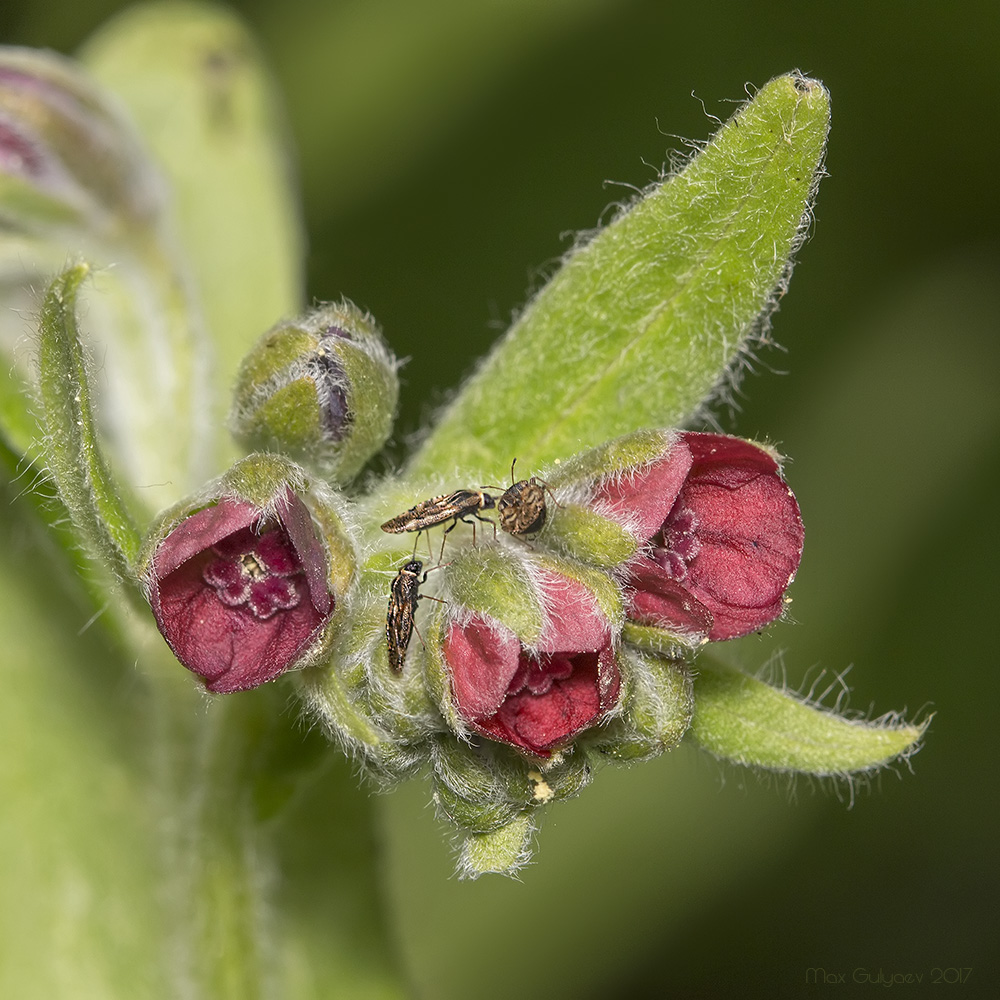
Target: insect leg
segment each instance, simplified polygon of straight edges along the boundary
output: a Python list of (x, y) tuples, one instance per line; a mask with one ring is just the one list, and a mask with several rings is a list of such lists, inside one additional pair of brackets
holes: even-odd
[[(480, 516), (477, 512), (472, 515), (478, 520), (485, 523), (487, 523), (493, 528), (494, 539), (497, 539), (497, 528), (496, 524), (492, 519)], [(475, 544), (475, 526), (473, 523), (474, 542)]]

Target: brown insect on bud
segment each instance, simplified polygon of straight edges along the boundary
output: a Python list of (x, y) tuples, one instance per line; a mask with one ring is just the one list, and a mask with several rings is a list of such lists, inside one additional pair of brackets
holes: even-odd
[[(386, 635), (390, 669), (397, 674), (402, 672), (408, 647), (415, 627), (415, 614), (419, 600), (431, 595), (420, 595), (419, 588), (426, 581), (429, 570), (421, 574), (423, 562), (414, 558), (399, 569), (391, 585), (386, 620)], [(431, 600), (441, 600), (431, 596)]]
[[(475, 522), (468, 519), (470, 515), (476, 519), (491, 524), (495, 534), (496, 526), (490, 519), (480, 517), (478, 511), (495, 508), (496, 502), (493, 496), (483, 491), (458, 490), (449, 494), (440, 495), (421, 502), (382, 524), (380, 529), (388, 533), (422, 532), (451, 519), (452, 523), (444, 532), (445, 536), (455, 528), (459, 521), (473, 525), (473, 542), (475, 545)], [(443, 555), (444, 537), (441, 548)]]
[(558, 502), (545, 482), (534, 476), (515, 482), (514, 477), (515, 457), (511, 467), (511, 485), (496, 502), (501, 530), (518, 537), (536, 533), (541, 530), (546, 521), (547, 509), (545, 493), (549, 492), (558, 507)]

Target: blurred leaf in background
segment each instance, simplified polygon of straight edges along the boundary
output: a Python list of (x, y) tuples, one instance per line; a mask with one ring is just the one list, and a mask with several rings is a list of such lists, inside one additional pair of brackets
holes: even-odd
[[(345, 292), (378, 315), (397, 353), (415, 358), (405, 370), (402, 429), (410, 433), (478, 358), (549, 262), (570, 244), (560, 234), (593, 227), (613, 202), (653, 179), (665, 157), (687, 146), (657, 128), (700, 139), (743, 97), (744, 81), (761, 83), (794, 64), (823, 80), (833, 95), (834, 125), (815, 228), (773, 329), (787, 353), (769, 352), (744, 385), (740, 412), (717, 414), (725, 431), (774, 440), (795, 459), (787, 473), (803, 507), (809, 536), (791, 610), (799, 625), (733, 646), (733, 659), (753, 671), (781, 644), (790, 685), (848, 668), (854, 708), (931, 707), (938, 714), (912, 776), (885, 774), (848, 809), (849, 792), (754, 780), (683, 750), (639, 769), (612, 772), (542, 825), (537, 863), (519, 881), (450, 882), (452, 861), (427, 816), (426, 788), (417, 782), (380, 801), (388, 862), (383, 886), (412, 983), (425, 997), (480, 996), (801, 996), (808, 968), (932, 973), (932, 969), (972, 968), (964, 995), (987, 995), (996, 982), (995, 743), (989, 710), (998, 695), (992, 637), (998, 467), (998, 222), (995, 40), (1000, 26), (995, 3), (977, 2), (954, 9), (901, 3), (762, 8), (729, 2), (684, 10), (650, 0), (553, 4), (424, 2), (324, 3), (238, 3), (284, 90), (302, 174), (309, 249), (307, 295), (326, 299)], [(0, 13), (0, 41), (73, 51), (120, 4), (8, 3)], [(57, 674), (21, 672), (57, 725), (86, 694)], [(288, 881), (309, 934), (321, 937), (327, 913), (306, 876)], [(20, 580), (28, 538), (14, 515), (5, 519), (7, 575)], [(123, 682), (101, 672), (100, 642), (85, 639), (96, 678), (114, 693)], [(316, 808), (297, 835), (317, 837), (337, 825)], [(22, 635), (28, 614), (9, 599), (4, 635)], [(128, 718), (104, 700), (95, 717), (109, 712), (108, 740)], [(60, 889), (85, 913), (69, 872)], [(20, 662), (17, 643), (5, 645), (4, 661)], [(29, 737), (9, 727), (3, 742)]]

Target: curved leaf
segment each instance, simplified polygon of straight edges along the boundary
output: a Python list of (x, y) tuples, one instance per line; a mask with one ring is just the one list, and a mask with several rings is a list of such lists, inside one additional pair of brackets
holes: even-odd
[(713, 755), (740, 764), (773, 770), (803, 772), (818, 776), (842, 775), (878, 769), (897, 757), (910, 755), (917, 750), (930, 719), (918, 725), (906, 725), (896, 715), (873, 721), (848, 719), (738, 671), (717, 665), (702, 657), (694, 686), (695, 710), (690, 730), (691, 737)]
[(819, 82), (794, 74), (776, 78), (726, 124), (698, 155), (569, 257), (454, 402), (411, 466), (412, 474), (423, 475), (457, 463), (486, 475), (516, 456), (530, 469), (642, 427), (674, 426), (691, 416), (760, 334), (788, 275), (790, 256), (800, 241), (819, 176), (829, 121), (829, 95)]
[(59, 494), (83, 540), (123, 579), (130, 579), (130, 566), (139, 550), (142, 539), (123, 499), (122, 486), (115, 480), (103, 453), (95, 425), (84, 355), (77, 331), (75, 313), (77, 291), (90, 269), (81, 263), (66, 270), (48, 289), (41, 314), (38, 351), (39, 393), (45, 437), (42, 445), (45, 462), (56, 484)]

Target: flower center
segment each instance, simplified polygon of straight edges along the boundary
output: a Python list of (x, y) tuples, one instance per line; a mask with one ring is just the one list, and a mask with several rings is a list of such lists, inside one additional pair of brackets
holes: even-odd
[(652, 540), (652, 548), (649, 554), (652, 559), (665, 570), (672, 579), (682, 581), (686, 579), (688, 564), (698, 555), (701, 546), (697, 534), (699, 525), (697, 516), (691, 508), (675, 506), (657, 534)]
[(257, 535), (250, 529), (243, 529), (221, 540), (211, 549), (216, 557), (207, 563), (202, 572), (203, 581), (214, 589), (220, 602), (229, 607), (244, 607), (257, 618), (264, 620), (278, 612), (296, 607), (302, 600), (294, 577), (302, 575), (303, 571), (296, 552), (285, 530), (278, 526)]
[(522, 650), (518, 668), (508, 688), (507, 698), (526, 690), (535, 696), (548, 694), (554, 682), (568, 679), (573, 674), (574, 665), (567, 654), (544, 654), (539, 658), (528, 657)]
[(246, 553), (240, 557), (240, 562), (242, 569), (249, 578), (256, 580), (263, 579), (267, 573), (266, 567), (258, 559), (254, 553)]

